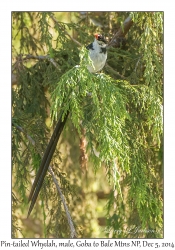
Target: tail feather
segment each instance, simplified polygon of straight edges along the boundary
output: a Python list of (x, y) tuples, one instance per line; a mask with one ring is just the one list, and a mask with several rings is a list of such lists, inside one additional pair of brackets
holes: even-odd
[(55, 129), (52, 135), (48, 145), (45, 152), (42, 160), (37, 174), (32, 187), (28, 200), (30, 202), (31, 200), (31, 202), (28, 213), (28, 218), (34, 206), (39, 193), (47, 171), (53, 155), (55, 151), (59, 138), (64, 127), (69, 114), (69, 112), (68, 111), (62, 122), (62, 116), (63, 112), (62, 112), (59, 119)]

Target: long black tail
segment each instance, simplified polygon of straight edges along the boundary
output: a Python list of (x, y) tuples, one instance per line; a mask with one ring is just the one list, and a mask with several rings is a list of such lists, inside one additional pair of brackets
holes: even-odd
[(52, 135), (49, 143), (47, 147), (43, 157), (37, 174), (34, 181), (30, 194), (28, 199), (29, 203), (31, 200), (31, 202), (28, 213), (28, 218), (34, 206), (39, 193), (42, 186), (43, 181), (47, 171), (53, 155), (56, 148), (56, 146), (62, 131), (64, 127), (69, 114), (69, 112), (65, 115), (63, 121), (62, 120), (62, 116), (63, 112), (61, 112), (60, 117), (54, 131)]

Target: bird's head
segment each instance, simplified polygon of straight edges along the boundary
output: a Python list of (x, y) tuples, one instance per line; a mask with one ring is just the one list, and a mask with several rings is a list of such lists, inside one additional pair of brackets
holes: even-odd
[(104, 37), (104, 36), (100, 34), (96, 34), (94, 35), (97, 42), (101, 47), (106, 47), (107, 42)]

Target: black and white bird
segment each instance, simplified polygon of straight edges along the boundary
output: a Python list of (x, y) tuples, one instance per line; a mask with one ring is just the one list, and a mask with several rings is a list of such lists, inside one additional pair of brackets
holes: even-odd
[(102, 35), (98, 34), (95, 34), (95, 38), (93, 43), (90, 44), (86, 47), (89, 51), (89, 55), (93, 63), (94, 68), (91, 65), (87, 66), (88, 70), (92, 73), (95, 73), (101, 70), (104, 66), (106, 62), (107, 56), (107, 52), (106, 48), (107, 44), (105, 43), (107, 43), (105, 39)]
[[(29, 216), (34, 206), (39, 193), (41, 188), (46, 174), (50, 164), (52, 157), (54, 153), (59, 139), (69, 114), (69, 112), (65, 115), (63, 120), (62, 121), (62, 116), (63, 112), (62, 112), (50, 140), (43, 157), (38, 171), (33, 184), (31, 190), (28, 200), (31, 201), (30, 208), (29, 206), (28, 216)], [(99, 34), (95, 34), (95, 38), (93, 42), (86, 47), (89, 51), (89, 55), (92, 61), (93, 65), (93, 68), (91, 65), (87, 66), (88, 70), (92, 73), (95, 73), (101, 71), (104, 66), (106, 62), (107, 56), (106, 45), (106, 41), (103, 36)]]

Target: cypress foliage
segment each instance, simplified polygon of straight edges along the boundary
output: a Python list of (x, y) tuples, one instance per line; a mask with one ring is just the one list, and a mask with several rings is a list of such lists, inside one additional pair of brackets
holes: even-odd
[[(163, 238), (163, 176), (162, 172), (163, 156), (163, 44), (163, 13), (159, 12), (94, 12), (67, 13), (27, 12), (12, 12), (12, 52), (13, 60), (12, 71), (16, 78), (12, 90), (12, 131), (12, 159), (13, 163), (12, 178), (12, 192), (13, 196), (12, 215), (12, 237), (44, 237), (67, 238), (75, 236), (85, 238), (89, 237), (136, 238)], [(69, 111), (69, 116), (51, 163), (54, 175), (57, 180), (69, 212), (65, 208), (63, 199), (56, 187), (52, 174), (47, 173), (35, 208), (30, 217), (26, 220), (28, 205), (27, 199), (44, 151), (48, 143), (61, 111), (65, 114)], [(87, 45), (92, 41), (94, 32), (104, 33), (110, 40), (130, 14), (133, 24), (119, 45), (109, 48), (107, 63), (102, 73), (94, 74), (89, 73), (86, 67), (90, 62), (88, 52), (82, 44)], [(99, 199), (101, 191), (104, 199)], [(75, 227), (76, 234), (73, 233)]]

